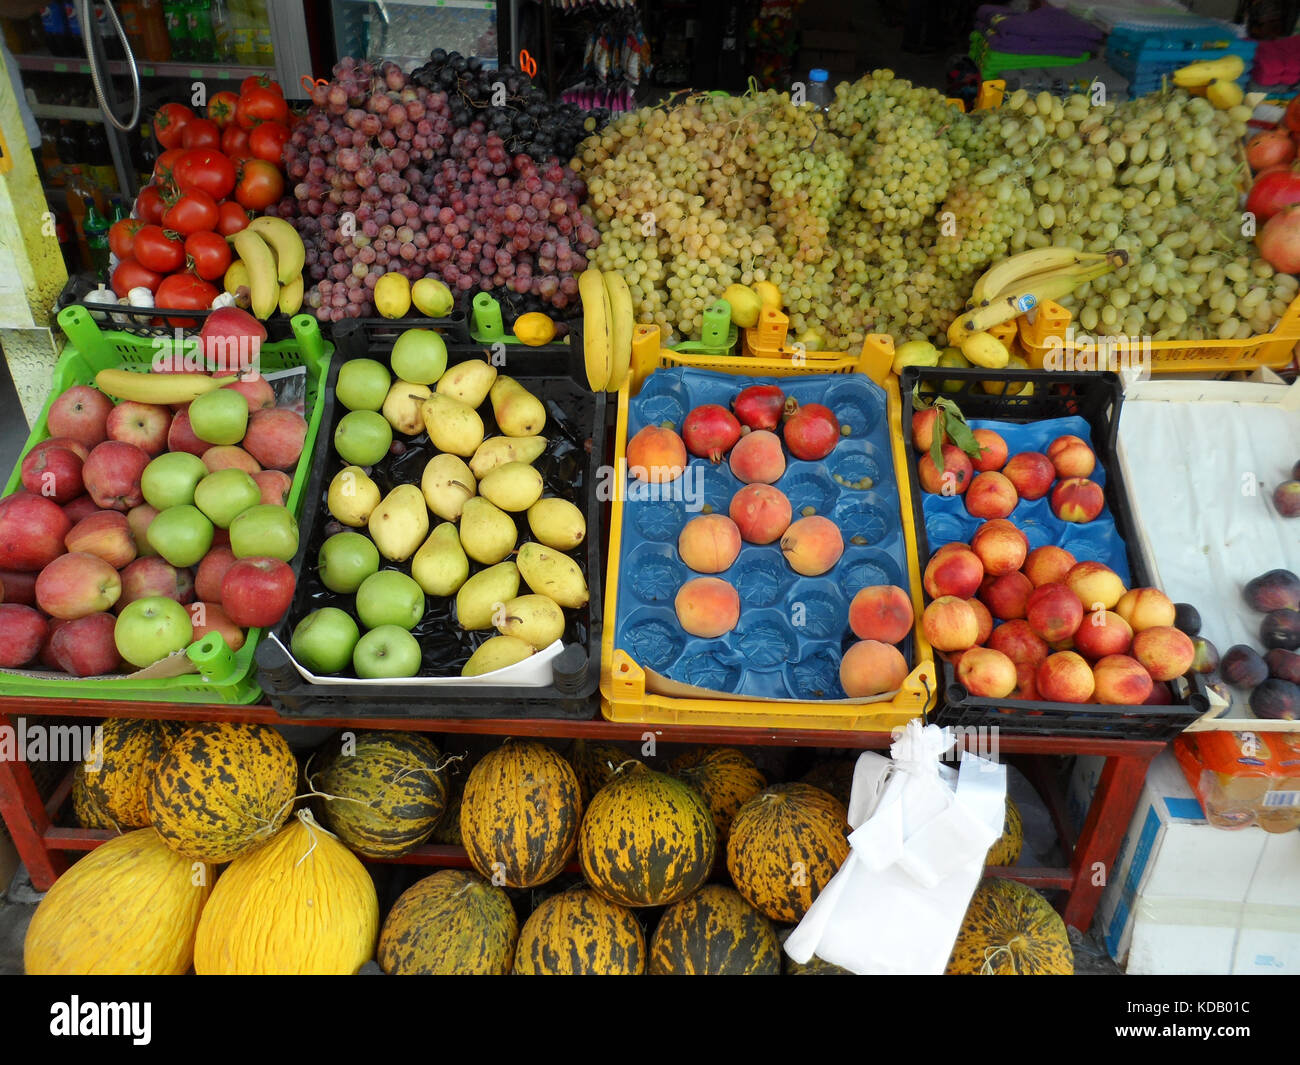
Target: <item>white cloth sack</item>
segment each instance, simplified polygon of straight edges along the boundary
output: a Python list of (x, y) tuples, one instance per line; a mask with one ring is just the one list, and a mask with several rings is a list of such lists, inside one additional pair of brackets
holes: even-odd
[(951, 731), (913, 720), (891, 746), (892, 761), (874, 752), (863, 752), (856, 765), (848, 814), (850, 854), (785, 942), (785, 950), (794, 961), (805, 964), (813, 955), (858, 974), (942, 974), (950, 957), (959, 927), (983, 871), (987, 851), (1001, 835), (1005, 815), (1006, 771), (1003, 766), (963, 751), (959, 771), (941, 764), (941, 757), (955, 745)]

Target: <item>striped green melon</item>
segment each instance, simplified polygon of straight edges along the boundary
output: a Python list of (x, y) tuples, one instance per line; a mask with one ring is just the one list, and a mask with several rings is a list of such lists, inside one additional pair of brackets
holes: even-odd
[(725, 845), (735, 815), (743, 804), (763, 789), (766, 783), (762, 773), (744, 753), (733, 748), (717, 747), (700, 747), (684, 753), (670, 762), (669, 773), (693, 787), (703, 798), (713, 818), (719, 843)]
[(573, 853), (583, 813), (577, 779), (567, 760), (550, 748), (534, 741), (508, 740), (477, 763), (466, 780), (460, 816), (462, 842), (475, 869), (496, 884), (516, 888), (539, 886), (558, 875)]
[(231, 861), (269, 839), (291, 815), (296, 791), (297, 764), (284, 738), (272, 728), (255, 724), (207, 723), (187, 728), (171, 747), (155, 775), (147, 796), (151, 822), (171, 848), (190, 858), (215, 864)]
[(85, 781), (85, 763), (79, 763), (75, 769), (71, 794), (74, 819), (80, 827), (92, 829), (116, 829), (118, 825), (98, 805), (87, 789)]
[(391, 975), (503, 975), (510, 972), (518, 931), (517, 917), (505, 891), (471, 871), (447, 869), (435, 873), (415, 883), (400, 896), (385, 921), (379, 939), (377, 959), (384, 972)]
[(515, 953), (514, 973), (525, 975), (642, 975), (646, 967), (646, 946), (642, 927), (632, 912), (605, 899), (585, 885), (578, 885), (544, 899), (527, 919), (520, 934)]
[(830, 758), (818, 762), (802, 777), (801, 781), (819, 788), (829, 793), (847, 809), (850, 800), (853, 777), (856, 765), (856, 759), (848, 758)]
[(946, 971), (946, 975), (1074, 975), (1073, 952), (1064, 922), (1044, 897), (1030, 887), (1010, 879), (985, 879), (974, 893), (960, 928)]
[(147, 802), (149, 787), (167, 751), (181, 733), (181, 726), (174, 722), (146, 719), (112, 718), (103, 722), (96, 742), (84, 761), (86, 790), (100, 811), (113, 823), (123, 829), (146, 827), (150, 824)]
[(318, 797), (324, 824), (353, 850), (369, 858), (399, 857), (415, 849), (431, 835), (446, 806), (447, 775), (440, 752), (430, 739), (416, 732), (342, 732), (334, 738), (319, 760), (314, 757), (309, 767), (308, 785)]
[(783, 975), (854, 975), (851, 971), (826, 961), (820, 958), (814, 954), (807, 963), (799, 963), (793, 960), (784, 949), (785, 942), (794, 928), (788, 928), (778, 933), (778, 939), (782, 948), (781, 955)]
[(590, 886), (611, 901), (630, 907), (667, 905), (685, 897), (702, 885), (711, 872), (716, 852), (716, 831), (711, 815), (698, 793), (681, 781), (638, 764), (626, 768), (595, 795), (582, 823), (578, 851), (583, 873)]
[(985, 866), (1014, 866), (1021, 855), (1023, 845), (1023, 825), (1019, 809), (1009, 796), (1006, 800), (1006, 808), (1002, 835), (989, 850), (984, 862)]
[(744, 898), (770, 919), (791, 924), (800, 920), (848, 855), (846, 810), (830, 794), (808, 784), (798, 782), (773, 785), (742, 806), (733, 823), (727, 850), (727, 868), (736, 886)]
[(652, 937), (650, 967), (651, 975), (779, 975), (781, 971), (780, 947), (771, 924), (733, 889), (720, 885), (706, 885), (693, 895), (668, 907), (663, 913)]
[(573, 768), (579, 782), (584, 809), (588, 806), (594, 794), (610, 780), (618, 768), (629, 761), (639, 761), (614, 744), (576, 739), (565, 754), (567, 759)]

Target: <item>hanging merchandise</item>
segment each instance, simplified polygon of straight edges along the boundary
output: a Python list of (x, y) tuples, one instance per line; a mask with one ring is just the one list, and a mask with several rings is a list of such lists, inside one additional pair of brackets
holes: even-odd
[(558, 0), (558, 9), (564, 13), (583, 11), (603, 12), (613, 10), (618, 11), (631, 10), (635, 9), (636, 0)]
[(631, 6), (614, 17), (595, 25), (588, 36), (584, 49), (581, 79), (562, 93), (562, 99), (588, 109), (602, 109), (619, 112), (635, 108), (635, 91), (641, 80), (651, 72), (650, 47), (638, 14)]
[(764, 0), (747, 33), (748, 40), (754, 49), (752, 72), (761, 88), (785, 88), (791, 80), (793, 58), (798, 49), (798, 37), (795, 16), (804, 0)]

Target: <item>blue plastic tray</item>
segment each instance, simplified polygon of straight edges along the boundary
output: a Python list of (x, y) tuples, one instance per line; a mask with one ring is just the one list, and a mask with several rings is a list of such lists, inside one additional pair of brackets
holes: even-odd
[[(676, 544), (681, 528), (705, 506), (724, 515), (741, 484), (727, 466), (692, 457), (690, 470), (675, 483), (677, 499), (649, 498), (639, 482), (629, 481), (624, 511), (614, 646), (625, 650), (639, 664), (679, 682), (738, 695), (762, 698), (844, 699), (837, 673), (843, 648), (855, 642), (847, 623), (849, 601), (860, 588), (883, 583), (907, 587), (907, 559), (883, 391), (863, 374), (754, 379), (688, 368), (656, 369), (629, 407), (628, 438), (645, 426), (670, 421), (679, 430), (688, 411), (704, 403), (728, 405), (741, 390), (755, 384), (776, 384), (800, 403), (823, 403), (851, 430), (823, 462), (808, 462), (787, 456), (787, 470), (775, 485), (789, 497), (795, 521), (806, 506), (838, 523), (845, 539), (845, 552), (835, 567), (820, 577), (804, 577), (790, 569), (777, 544), (744, 544), (734, 565), (717, 576), (735, 585), (741, 598), (741, 617), (735, 631), (716, 639), (693, 638), (679, 626), (672, 604), (678, 588), (697, 575), (680, 560)], [(851, 483), (871, 477), (871, 489), (855, 489), (836, 482), (836, 474)], [(911, 636), (898, 648), (912, 662)], [(700, 499), (689, 486), (701, 484)]]

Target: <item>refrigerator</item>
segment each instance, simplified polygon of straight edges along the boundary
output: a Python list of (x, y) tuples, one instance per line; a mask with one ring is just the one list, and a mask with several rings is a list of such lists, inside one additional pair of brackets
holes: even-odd
[(391, 60), (409, 71), (425, 63), (435, 48), (480, 58), (487, 69), (496, 69), (500, 64), (511, 62), (516, 7), (519, 0), (344, 0), (329, 0), (335, 57), (348, 56), (376, 61)]

